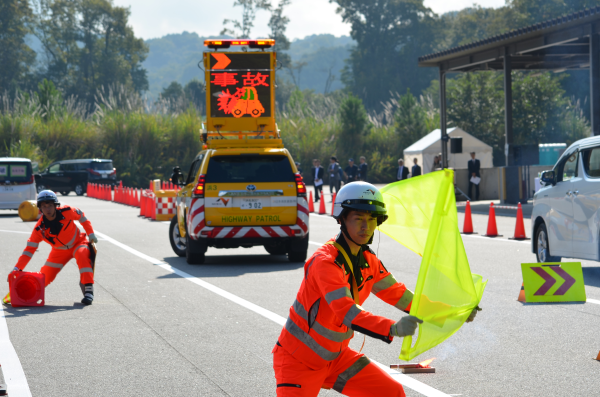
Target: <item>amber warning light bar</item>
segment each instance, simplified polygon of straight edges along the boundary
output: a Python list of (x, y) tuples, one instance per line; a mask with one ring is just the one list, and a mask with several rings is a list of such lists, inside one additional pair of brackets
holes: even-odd
[(275, 40), (273, 39), (247, 40), (249, 39), (228, 39), (224, 40), (205, 40), (204, 45), (212, 49), (223, 49), (230, 48), (230, 46), (247, 46), (253, 49), (264, 49), (273, 47), (275, 44)]

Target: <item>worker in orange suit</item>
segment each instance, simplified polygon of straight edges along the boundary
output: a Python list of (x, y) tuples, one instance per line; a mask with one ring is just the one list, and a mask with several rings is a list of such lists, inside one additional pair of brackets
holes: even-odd
[[(302, 283), (292, 306), (286, 323), (273, 350), (273, 363), (277, 387), (277, 396), (311, 397), (317, 396), (321, 388), (335, 390), (347, 396), (405, 396), (403, 386), (366, 357), (348, 346), (355, 331), (390, 344), (395, 336), (403, 337), (414, 334), (422, 320), (413, 316), (404, 316), (398, 321), (375, 315), (360, 307), (371, 293), (402, 311), (409, 313), (414, 294), (403, 284), (398, 282), (369, 248), (376, 227), (387, 220), (386, 210), (382, 195), (375, 186), (365, 182), (353, 182), (339, 190), (334, 206), (334, 217), (341, 226), (340, 233), (317, 250), (305, 263)], [(474, 309), (467, 321), (473, 320), (478, 309)]]
[[(9, 274), (9, 278), (16, 272), (24, 270), (38, 247), (40, 242), (44, 241), (53, 246), (50, 255), (40, 271), (45, 275), (45, 282), (46, 286), (52, 282), (68, 261), (75, 257), (80, 273), (80, 285), (84, 296), (81, 303), (85, 305), (91, 305), (94, 298), (93, 290), (94, 278), (94, 271), (91, 256), (92, 248), (90, 242), (98, 243), (91, 224), (82, 211), (76, 208), (68, 206), (61, 206), (55, 193), (49, 190), (44, 190), (38, 194), (37, 205), (43, 214), (35, 226), (24, 250), (12, 272)], [(87, 233), (82, 233), (73, 221), (78, 221)]]

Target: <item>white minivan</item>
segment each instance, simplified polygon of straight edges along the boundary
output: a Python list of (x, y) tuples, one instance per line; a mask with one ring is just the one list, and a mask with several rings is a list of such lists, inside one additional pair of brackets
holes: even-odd
[(560, 262), (562, 257), (600, 261), (600, 136), (579, 140), (567, 148), (552, 170), (543, 172), (540, 179), (543, 186), (534, 196), (532, 218), (532, 250), (536, 254), (538, 262)]
[(26, 200), (36, 200), (37, 192), (32, 167), (31, 161), (25, 158), (7, 157), (0, 157), (0, 210), (5, 209), (17, 210), (20, 204)]

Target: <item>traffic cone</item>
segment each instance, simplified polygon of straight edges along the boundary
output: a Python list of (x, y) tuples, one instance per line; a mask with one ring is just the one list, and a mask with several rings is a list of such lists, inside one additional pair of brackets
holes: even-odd
[(11, 303), (10, 292), (3, 298), (3, 303), (8, 305), (9, 304)]
[(308, 204), (309, 212), (312, 213), (314, 212), (314, 204), (312, 191), (309, 191), (309, 197)]
[(323, 196), (321, 196), (319, 210), (319, 214), (322, 215), (326, 214), (325, 205), (325, 201)]
[(336, 196), (335, 192), (332, 197), (332, 203), (331, 212), (331, 216), (335, 215), (334, 214), (334, 211)]
[(151, 202), (151, 218), (152, 220), (156, 220), (156, 196), (153, 195)]
[(518, 203), (516, 222), (514, 237), (508, 239), (513, 240), (529, 240), (526, 235), (524, 224), (523, 215), (522, 210), (521, 203)]
[(520, 302), (526, 302), (525, 292), (524, 287), (524, 285), (523, 282), (519, 293), (517, 301), (518, 300)]
[(463, 230), (462, 234), (477, 234), (474, 231), (473, 227), (471, 210), (470, 201), (467, 201), (465, 209), (465, 216), (464, 221)]
[(596, 360), (599, 361), (600, 361), (600, 352), (599, 352), (597, 357)]
[(498, 234), (495, 215), (495, 210), (493, 206), (493, 203), (490, 203), (489, 217), (488, 220), (487, 233), (483, 236), (490, 237), (500, 237), (502, 236)]

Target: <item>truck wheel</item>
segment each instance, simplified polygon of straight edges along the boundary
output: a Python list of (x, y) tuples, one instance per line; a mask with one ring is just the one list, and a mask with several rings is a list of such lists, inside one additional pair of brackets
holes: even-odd
[(204, 264), (205, 258), (206, 246), (202, 247), (202, 245), (195, 241), (190, 239), (189, 234), (186, 234), (186, 260), (188, 264), (195, 265)]
[(562, 258), (558, 256), (550, 256), (549, 243), (548, 235), (547, 230), (545, 224), (541, 223), (536, 231), (536, 257), (538, 263), (542, 263), (561, 262)]
[(290, 245), (290, 249), (288, 252), (288, 258), (290, 262), (305, 262), (307, 257), (308, 246), (309, 240), (309, 233), (305, 237), (301, 239), (293, 239)]
[(77, 184), (74, 189), (75, 192), (77, 196), (83, 196), (85, 192), (84, 188), (82, 184)]
[(181, 237), (177, 221), (177, 216), (174, 216), (171, 220), (169, 231), (169, 238), (173, 251), (180, 257), (186, 257), (186, 238)]

